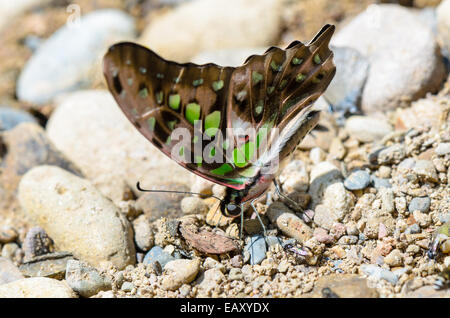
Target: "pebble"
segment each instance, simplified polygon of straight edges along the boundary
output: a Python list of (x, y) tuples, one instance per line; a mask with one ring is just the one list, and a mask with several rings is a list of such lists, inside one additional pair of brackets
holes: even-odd
[(2, 188), (9, 190), (11, 192), (15, 192), (20, 180), (25, 173), (34, 167), (47, 164), (59, 167), (75, 174), (80, 175), (79, 169), (64, 156), (52, 143), (46, 135), (44, 130), (38, 125), (33, 123), (22, 123), (12, 129), (1, 134), (2, 141), (8, 150), (2, 159), (2, 163), (3, 171), (0, 177)]
[(205, 297), (205, 296), (210, 294), (212, 290), (216, 289), (220, 284), (221, 282), (225, 280), (225, 276), (220, 270), (216, 269), (210, 269), (208, 270), (207, 270), (199, 277), (200, 283), (198, 286), (200, 292), (198, 296), (199, 297)]
[(438, 40), (441, 45), (442, 50), (444, 55), (448, 58), (450, 57), (450, 6), (450, 0), (443, 0), (440, 4), (436, 9), (437, 23), (438, 36)]
[(104, 9), (83, 15), (75, 27), (70, 23), (66, 24), (52, 35), (49, 39), (42, 43), (22, 70), (17, 83), (17, 95), (20, 100), (42, 105), (50, 101), (59, 94), (76, 90), (90, 85), (93, 80), (102, 76), (99, 65), (108, 46), (120, 40), (133, 39), (135, 31), (133, 18), (121, 11), (112, 9)]
[(20, 279), (24, 278), (23, 274), (22, 273), (17, 266), (14, 265), (11, 260), (8, 259), (3, 257), (0, 257), (0, 285), (6, 284)]
[(348, 118), (345, 124), (345, 128), (348, 133), (360, 141), (365, 143), (377, 141), (382, 139), (386, 135), (394, 131), (387, 121), (377, 118), (366, 116), (353, 116)]
[(393, 249), (384, 259), (384, 263), (385, 263), (391, 267), (398, 267), (403, 265), (403, 256), (400, 250), (396, 249)]
[(0, 243), (3, 244), (13, 242), (17, 239), (18, 235), (17, 231), (12, 227), (10, 226), (5, 225), (0, 228)]
[(332, 139), (329, 150), (330, 158), (333, 159), (342, 160), (345, 156), (347, 152), (347, 150), (343, 144), (340, 138), (336, 137)]
[(29, 122), (37, 124), (37, 122), (32, 115), (24, 111), (7, 107), (0, 107), (0, 131), (10, 130), (17, 126), (19, 123)]
[(144, 29), (140, 42), (154, 50), (165, 58), (179, 62), (186, 62), (199, 53), (206, 50), (245, 47), (254, 47), (269, 46), (275, 43), (278, 36), (281, 21), (279, 0), (218, 0), (213, 2), (206, 0), (199, 0), (180, 5), (151, 23)]
[(121, 287), (121, 290), (125, 292), (131, 292), (135, 287), (133, 283), (129, 282), (128, 283), (127, 281), (123, 283)]
[(373, 186), (377, 189), (383, 188), (391, 188), (392, 186), (389, 179), (381, 178), (371, 175), (370, 177), (370, 181)]
[(236, 280), (241, 280), (243, 279), (243, 275), (241, 269), (239, 268), (231, 268), (229, 272), (229, 278), (231, 281)]
[(429, 212), (429, 210), (431, 203), (431, 199), (428, 197), (416, 197), (412, 199), (408, 207), (408, 211), (411, 213), (417, 210), (423, 213), (425, 213)]
[(190, 192), (199, 193), (205, 196), (211, 196), (213, 193), (212, 189), (215, 184), (201, 177), (197, 176), (194, 183), (192, 185), (190, 189)]
[(316, 228), (313, 233), (314, 237), (317, 241), (321, 243), (328, 244), (334, 243), (335, 240), (334, 240), (333, 236), (329, 235), (327, 231), (324, 229), (320, 228)]
[(259, 264), (266, 258), (266, 254), (267, 250), (266, 243), (264, 237), (260, 235), (255, 235), (250, 237), (250, 241), (245, 245), (244, 250), (250, 253), (250, 263), (251, 265), (255, 265)]
[(326, 157), (326, 153), (319, 147), (315, 147), (310, 150), (310, 152), (309, 157), (315, 166), (316, 165), (320, 163), (320, 162), (325, 161)]
[[(184, 184), (187, 192), (194, 181), (194, 175), (177, 164), (155, 148), (126, 118), (109, 92), (104, 90), (92, 90), (73, 93), (64, 98), (60, 99), (46, 126), (48, 136), (55, 146), (59, 149), (82, 170), (84, 176), (88, 179), (106, 196), (116, 202), (123, 201), (131, 187), (136, 194), (142, 196), (143, 194), (136, 189), (136, 180), (140, 181), (143, 188), (163, 189), (174, 184)], [(145, 193), (156, 200), (162, 198), (152, 206), (156, 207), (168, 198), (162, 194)], [(179, 202), (184, 195), (173, 195), (175, 209), (179, 209)]]
[(417, 160), (413, 169), (413, 170), (417, 175), (420, 178), (426, 181), (437, 182), (439, 181), (438, 176), (435, 168), (432, 162), (433, 161), (425, 160)]
[(273, 202), (268, 208), (266, 214), (272, 223), (276, 224), (276, 225), (283, 233), (289, 237), (294, 238), (300, 242), (304, 242), (311, 238), (313, 234), (312, 229), (301, 219), (297, 216), (288, 208), (281, 202)]
[(57, 252), (55, 253), (51, 253), (34, 257), (34, 258), (23, 263), (19, 268), (22, 273), (25, 277), (45, 277), (52, 278), (60, 280), (64, 278), (66, 271), (66, 266), (69, 261), (73, 260), (73, 256), (69, 253), (65, 252)]
[(376, 279), (377, 280), (385, 280), (389, 282), (393, 285), (396, 285), (398, 281), (398, 277), (392, 272), (388, 270), (378, 267), (380, 266), (369, 264), (371, 265), (362, 265), (360, 266), (360, 270), (365, 274)]
[(110, 279), (103, 276), (95, 269), (84, 263), (76, 260), (69, 260), (67, 263), (66, 273), (65, 278), (70, 287), (82, 297), (90, 297), (96, 294), (101, 291), (111, 290), (112, 286), (112, 283)]
[(140, 250), (145, 252), (149, 250), (153, 247), (154, 243), (154, 234), (151, 228), (151, 223), (149, 219), (146, 215), (141, 215), (132, 222), (134, 231), (134, 238), (136, 245)]
[(332, 184), (338, 182), (342, 182), (343, 178), (341, 171), (335, 166), (329, 162), (325, 161), (312, 167), (310, 175), (310, 184), (308, 193), (311, 195), (313, 203), (313, 207), (318, 204), (322, 202), (323, 195), (328, 186)]
[(158, 246), (154, 246), (145, 256), (143, 262), (145, 264), (151, 264), (155, 262), (157, 262), (162, 266), (160, 267), (165, 268), (165, 265), (169, 262), (175, 260), (176, 258), (171, 255), (163, 250), (162, 248)]
[(330, 219), (336, 222), (340, 222), (344, 217), (350, 213), (352, 208), (354, 205), (354, 201), (355, 199), (353, 194), (345, 189), (344, 183), (340, 182), (336, 182), (327, 186), (323, 194), (323, 204), (329, 208), (331, 212)]
[(24, 259), (25, 261), (34, 259), (37, 256), (47, 254), (54, 250), (54, 244), (53, 240), (49, 237), (43, 228), (39, 227), (33, 227), (28, 231), (26, 235), (23, 243), (22, 248), (24, 252)]
[(353, 245), (357, 243), (358, 241), (358, 236), (352, 235), (344, 235), (338, 240), (338, 244), (341, 245)]
[(308, 190), (309, 182), (309, 178), (308, 174), (306, 170), (306, 166), (304, 162), (300, 160), (294, 160), (289, 162), (280, 174), (279, 180), (282, 185), (283, 192), (290, 193), (294, 191), (304, 192)]
[(168, 262), (165, 267), (165, 271), (164, 276), (162, 280), (162, 285), (163, 289), (168, 290), (175, 290), (179, 288), (182, 284), (188, 284), (193, 281), (196, 277), (200, 269), (200, 259), (189, 260), (187, 259), (181, 259)]
[(436, 154), (438, 154), (440, 156), (444, 156), (448, 154), (450, 154), (450, 142), (445, 142), (447, 143), (439, 143), (437, 147), (435, 149)]
[(66, 282), (44, 277), (34, 277), (32, 278), (26, 278), (14, 281), (0, 286), (0, 298), (76, 298), (77, 296), (74, 291), (70, 288)]
[(361, 190), (366, 188), (370, 183), (370, 174), (363, 170), (358, 170), (354, 172), (353, 172), (345, 179), (344, 184), (345, 188), (349, 190)]
[(15, 243), (8, 243), (3, 245), (1, 253), (1, 257), (2, 257), (15, 261), (19, 260), (18, 259), (18, 254), (22, 253), (21, 252), (20, 247)]
[(383, 165), (384, 164), (395, 164), (401, 162), (405, 158), (406, 154), (406, 147), (402, 144), (396, 144), (391, 146), (378, 149), (372, 152), (368, 156), (370, 163), (375, 164)]
[(39, 166), (27, 172), (23, 177), (20, 183), (18, 193), (18, 199), (23, 210), (32, 221), (43, 228), (54, 241), (59, 249), (71, 252), (75, 257), (88, 262), (93, 266), (98, 266), (105, 262), (110, 262), (120, 269), (129, 264), (135, 264), (135, 250), (133, 242), (133, 232), (130, 224), (110, 200), (106, 198), (88, 181), (78, 177), (58, 167), (52, 166)]
[(333, 109), (339, 113), (343, 114), (348, 113), (355, 113), (359, 106), (360, 101), (365, 82), (369, 72), (369, 67), (370, 65), (368, 59), (356, 50), (349, 47), (338, 47), (332, 46), (331, 48), (334, 54), (334, 58), (333, 59), (336, 66), (336, 73), (333, 80), (325, 92), (324, 95), (329, 102), (333, 105)]
[[(347, 24), (334, 36), (331, 43), (336, 46), (342, 46), (354, 48), (367, 57), (370, 63), (370, 69), (362, 96), (362, 110), (367, 114), (394, 110), (405, 100), (414, 100), (424, 96), (429, 92), (438, 90), (445, 76), (445, 69), (431, 27), (424, 23), (420, 22), (415, 14), (406, 8), (399, 6), (383, 4), (370, 6)], [(412, 37), (404, 37), (408, 33)], [(410, 43), (415, 43), (413, 48)]]
[(208, 207), (205, 202), (201, 199), (197, 197), (186, 197), (181, 200), (181, 209), (184, 214), (203, 214), (207, 212), (208, 211)]
[(416, 234), (421, 232), (420, 226), (416, 223), (413, 224), (405, 230), (405, 233), (408, 234)]

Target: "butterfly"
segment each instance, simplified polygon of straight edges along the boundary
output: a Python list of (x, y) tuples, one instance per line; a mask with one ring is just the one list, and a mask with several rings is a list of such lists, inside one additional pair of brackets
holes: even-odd
[(285, 50), (271, 46), (263, 55), (251, 55), (241, 67), (223, 67), (212, 63), (201, 65), (190, 63), (182, 64), (166, 60), (147, 48), (134, 43), (122, 42), (110, 47), (104, 58), (104, 73), (109, 90), (128, 119), (149, 141), (165, 154), (190, 171), (208, 180), (226, 187), (225, 195), (220, 204), (221, 214), (231, 217), (243, 216), (244, 207), (249, 202), (255, 210), (253, 202), (267, 191), (281, 169), (282, 165), (304, 137), (318, 123), (320, 112), (311, 108), (313, 104), (327, 88), (335, 73), (333, 53), (328, 46), (335, 29), (334, 25), (325, 25), (307, 45), (295, 40)]

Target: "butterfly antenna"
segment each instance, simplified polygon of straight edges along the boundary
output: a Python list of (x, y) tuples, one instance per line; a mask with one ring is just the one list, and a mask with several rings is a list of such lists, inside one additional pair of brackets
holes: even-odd
[[(139, 180), (136, 185), (137, 189), (142, 192), (146, 192), (165, 193), (175, 193), (188, 194), (201, 196), (205, 196), (204, 194), (186, 191), (168, 190), (159, 190), (145, 189), (141, 188)], [(209, 196), (212, 197), (222, 202), (223, 200), (213, 195)]]

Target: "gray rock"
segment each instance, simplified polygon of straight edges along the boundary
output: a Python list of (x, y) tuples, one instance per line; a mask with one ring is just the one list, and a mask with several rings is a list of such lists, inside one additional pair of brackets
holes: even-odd
[(182, 199), (181, 204), (181, 210), (182, 210), (184, 214), (202, 214), (207, 212), (208, 208), (206, 204), (201, 198), (197, 197), (186, 197)]
[(96, 294), (101, 291), (109, 290), (113, 287), (110, 279), (102, 276), (96, 269), (91, 267), (84, 263), (76, 260), (71, 260), (67, 262), (67, 266), (65, 278), (70, 287), (82, 297), (90, 297)]
[(429, 210), (431, 203), (431, 199), (428, 197), (416, 197), (412, 199), (408, 207), (409, 212), (411, 213), (417, 210), (423, 213), (427, 213)]
[(273, 202), (269, 207), (266, 213), (267, 217), (286, 235), (296, 239), (300, 242), (304, 242), (312, 237), (312, 230), (308, 225), (281, 202)]
[(200, 269), (200, 259), (188, 260), (190, 259), (177, 259), (179, 260), (174, 260), (166, 264), (165, 269), (164, 276), (162, 280), (162, 287), (166, 290), (175, 290), (179, 288), (182, 284), (188, 284), (193, 281), (196, 277)]
[(149, 250), (153, 247), (154, 243), (154, 234), (151, 228), (151, 223), (147, 216), (142, 215), (133, 221), (134, 236), (135, 242), (138, 248), (144, 252)]
[(358, 241), (358, 236), (352, 235), (344, 235), (338, 240), (338, 244), (341, 245), (352, 245), (357, 243)]
[(368, 158), (369, 158), (370, 163), (382, 165), (383, 164), (391, 164), (398, 163), (404, 159), (406, 155), (406, 147), (402, 144), (396, 144), (391, 146), (378, 149), (369, 154)]
[(393, 285), (396, 285), (398, 281), (398, 277), (394, 273), (390, 271), (371, 264), (372, 265), (362, 265), (360, 266), (360, 270), (365, 274), (369, 276), (373, 277), (378, 280), (385, 280), (389, 282)]
[(266, 258), (266, 254), (267, 250), (266, 243), (263, 236), (257, 235), (253, 236), (251, 236), (250, 239), (249, 243), (244, 247), (244, 250), (249, 252), (250, 254), (250, 263), (251, 265), (255, 265), (259, 264)]
[(381, 178), (379, 178), (373, 175), (371, 175), (370, 179), (373, 186), (377, 189), (379, 189), (383, 187), (386, 188), (391, 188), (392, 186), (389, 179)]
[(21, 110), (7, 107), (0, 107), (0, 131), (9, 130), (13, 128), (19, 124), (24, 122), (28, 122), (37, 123), (33, 116), (26, 112)]
[(414, 167), (413, 166), (413, 170), (417, 175), (417, 176), (423, 180), (433, 182), (438, 182), (439, 179), (435, 168), (433, 163), (429, 160), (417, 160)]
[(154, 246), (145, 256), (143, 262), (143, 263), (148, 265), (157, 262), (161, 265), (162, 269), (169, 262), (175, 260), (176, 258), (171, 255), (163, 250), (162, 248), (158, 246)]
[(127, 281), (123, 283), (121, 287), (121, 290), (127, 292), (131, 292), (135, 287), (133, 283), (129, 282), (128, 283)]
[(345, 188), (349, 190), (361, 190), (366, 188), (370, 183), (370, 174), (363, 170), (358, 170), (354, 172), (353, 172), (345, 179), (344, 184)]
[(6, 284), (14, 281), (17, 280), (24, 278), (24, 277), (21, 272), (9, 259), (2, 257), (0, 257), (0, 285)]
[[(437, 91), (445, 77), (445, 69), (431, 27), (419, 20), (411, 10), (394, 4), (371, 5), (337, 33), (332, 40), (332, 45), (352, 47), (368, 57), (371, 66), (362, 97), (362, 109), (367, 113), (381, 112), (395, 109), (406, 100), (413, 101), (425, 96), (427, 92)], [(405, 34), (412, 35), (405, 38)]]
[(58, 94), (86, 87), (90, 84), (100, 70), (98, 66), (94, 67), (97, 62), (99, 65), (104, 52), (108, 46), (120, 40), (133, 39), (135, 31), (133, 18), (121, 11), (110, 9), (96, 11), (82, 16), (77, 25), (70, 21), (56, 32), (44, 43), (38, 49), (24, 67), (19, 77), (17, 85), (17, 94), (20, 100), (38, 104), (43, 104), (49, 101)]
[(105, 197), (89, 182), (55, 166), (38, 166), (26, 173), (21, 180), (18, 192), (18, 199), (23, 210), (32, 222), (42, 227), (54, 241), (59, 249), (71, 252), (77, 258), (88, 262), (93, 266), (98, 266), (105, 262), (110, 262), (120, 269), (129, 264), (135, 264), (135, 250), (133, 242), (133, 232), (131, 226), (125, 217), (111, 201)]
[(354, 113), (358, 110), (363, 89), (368, 73), (370, 65), (368, 59), (356, 50), (348, 47), (336, 47), (332, 46), (331, 48), (334, 54), (334, 62), (336, 66), (336, 73), (333, 80), (325, 92), (324, 95), (327, 101), (333, 105), (333, 109), (339, 113), (343, 114), (348, 113)]
[(33, 259), (37, 256), (47, 254), (51, 252), (54, 248), (54, 244), (53, 240), (49, 237), (43, 228), (39, 227), (32, 227), (27, 233), (23, 243), (22, 248), (24, 252), (24, 259), (25, 261)]
[(14, 228), (10, 226), (6, 225), (1, 227), (0, 228), (0, 244), (3, 244), (13, 242), (17, 239), (18, 235), (18, 234), (15, 228)]
[(19, 268), (22, 273), (25, 277), (45, 277), (57, 279), (59, 280), (64, 279), (65, 276), (67, 263), (71, 260), (73, 260), (72, 254), (64, 252), (57, 252), (48, 254), (37, 256), (30, 260), (22, 264)]

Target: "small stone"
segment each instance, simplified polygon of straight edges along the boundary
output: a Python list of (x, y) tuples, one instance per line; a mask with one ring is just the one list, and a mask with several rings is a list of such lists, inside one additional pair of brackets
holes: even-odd
[(393, 164), (398, 163), (405, 158), (406, 154), (406, 147), (402, 144), (396, 144), (391, 146), (378, 149), (369, 154), (369, 159), (370, 163), (375, 164)]
[(448, 143), (439, 143), (437, 147), (435, 149), (436, 154), (438, 154), (440, 156), (444, 156), (448, 154), (450, 154), (450, 142), (446, 142)]
[(14, 281), (0, 286), (0, 298), (75, 298), (77, 297), (74, 291), (70, 288), (66, 282), (44, 277), (34, 277), (32, 278), (26, 278)]
[(309, 157), (315, 166), (316, 165), (320, 163), (320, 162), (325, 161), (326, 157), (326, 153), (320, 148), (319, 147), (315, 147), (310, 150), (310, 152)]
[(8, 130), (12, 129), (19, 124), (25, 122), (31, 122), (37, 124), (37, 122), (32, 115), (24, 111), (7, 107), (0, 107), (0, 131)]
[(198, 259), (191, 260), (187, 259), (180, 259), (168, 262), (164, 270), (164, 276), (162, 282), (162, 287), (166, 290), (175, 290), (179, 288), (182, 284), (188, 284), (194, 280), (198, 273), (200, 269), (200, 260)]
[(151, 228), (151, 223), (149, 219), (146, 215), (141, 215), (133, 221), (134, 236), (135, 242), (137, 246), (140, 250), (145, 252), (149, 250), (153, 247), (154, 243), (154, 234)]
[(345, 128), (349, 135), (353, 136), (362, 142), (371, 142), (375, 141), (380, 140), (386, 135), (393, 131), (392, 127), (384, 120), (376, 118), (364, 116), (352, 116), (346, 121)]
[(403, 256), (400, 250), (396, 249), (393, 249), (384, 259), (384, 263), (385, 263), (391, 267), (398, 267), (403, 265)]
[(276, 224), (279, 229), (287, 236), (292, 237), (296, 239), (300, 242), (304, 242), (311, 238), (313, 233), (310, 227), (302, 220), (297, 216), (290, 211), (283, 203), (279, 202), (273, 202), (269, 207), (266, 213), (272, 223)]
[(24, 259), (25, 261), (34, 259), (37, 256), (47, 254), (54, 250), (54, 244), (53, 240), (49, 237), (43, 228), (39, 227), (33, 227), (28, 231), (23, 243), (22, 249), (24, 250)]
[(413, 198), (408, 206), (408, 210), (411, 214), (412, 213), (415, 211), (419, 211), (423, 213), (428, 213), (431, 203), (431, 199), (428, 197), (416, 197), (414, 198)]
[(208, 212), (206, 216), (206, 223), (212, 226), (216, 226), (221, 227), (226, 226), (231, 224), (234, 219), (235, 218), (225, 216), (221, 213), (220, 208), (220, 201), (217, 201), (216, 204), (212, 205)]
[(358, 241), (358, 237), (353, 235), (344, 235), (338, 240), (338, 244), (341, 245), (352, 245), (357, 243)]
[(284, 260), (282, 260), (279, 264), (277, 268), (278, 272), (282, 273), (286, 273), (288, 270), (290, 266), (290, 263), (288, 261)]
[(330, 233), (333, 237), (337, 240), (341, 237), (346, 233), (346, 228), (344, 224), (340, 223), (334, 223), (332, 227)]
[(251, 236), (250, 239), (249, 243), (244, 247), (244, 250), (249, 252), (250, 254), (250, 263), (251, 265), (255, 265), (259, 264), (266, 258), (266, 254), (267, 250), (266, 243), (264, 237), (259, 235), (255, 235), (257, 236)]
[(415, 165), (413, 169), (413, 170), (418, 176), (420, 178), (424, 180), (434, 182), (438, 182), (438, 176), (435, 168), (432, 162), (428, 160), (418, 160)]
[(158, 262), (161, 266), (163, 269), (167, 263), (171, 261), (175, 260), (175, 257), (164, 251), (161, 247), (157, 246), (154, 246), (145, 256), (143, 262), (144, 264), (149, 265), (153, 263)]
[(333, 237), (334, 236), (329, 235), (327, 231), (324, 229), (320, 228), (316, 228), (314, 231), (314, 238), (321, 243), (328, 244), (330, 244), (334, 242), (335, 241)]
[(231, 281), (236, 280), (242, 280), (243, 278), (242, 272), (240, 268), (231, 268), (229, 274), (229, 278)]
[(232, 257), (231, 262), (232, 266), (235, 267), (242, 267), (243, 259), (242, 260), (242, 255), (238, 254), (240, 255), (234, 255), (236, 256)]
[(24, 278), (24, 277), (20, 270), (9, 259), (2, 257), (0, 257), (0, 285), (6, 284), (14, 281), (17, 280)]
[(197, 197), (186, 197), (182, 199), (181, 204), (181, 210), (182, 210), (184, 214), (202, 214), (207, 212), (208, 208), (206, 204), (205, 204), (203, 200)]
[(20, 250), (19, 246), (15, 243), (8, 243), (4, 245), (3, 246), (1, 253), (1, 257), (3, 257), (13, 261), (16, 260), (16, 256), (19, 251), (20, 253)]
[(346, 231), (347, 235), (353, 235), (357, 236), (359, 233), (359, 231), (355, 222), (353, 221), (351, 221), (346, 224)]
[(370, 176), (367, 172), (362, 170), (358, 170), (358, 171), (353, 172), (345, 179), (344, 184), (345, 188), (349, 190), (361, 190), (365, 188), (369, 185), (370, 181)]
[(203, 178), (199, 177), (197, 177), (189, 190), (194, 193), (199, 193), (207, 197), (207, 196), (211, 196), (213, 193), (212, 189), (214, 184), (214, 183), (211, 182)]
[(0, 228), (0, 244), (3, 244), (12, 242), (16, 240), (18, 236), (18, 234), (16, 230), (12, 227), (8, 226), (4, 226)]
[(407, 228), (405, 232), (407, 234), (417, 234), (421, 232), (420, 226), (416, 223), (414, 223), (414, 224)]
[(322, 292), (324, 288), (328, 288), (332, 290), (338, 297), (343, 298), (375, 298), (379, 297), (377, 290), (374, 288), (369, 288), (368, 285), (367, 279), (355, 274), (331, 274), (324, 276), (320, 277), (315, 284), (314, 290), (309, 294), (303, 295), (306, 297), (323, 298), (323, 294)]
[(398, 277), (395, 274), (388, 270), (378, 267), (380, 266), (374, 265), (360, 265), (360, 270), (365, 274), (372, 277), (377, 280), (385, 280), (389, 282), (393, 285), (396, 285), (398, 281)]
[(389, 179), (378, 178), (378, 177), (372, 175), (370, 178), (370, 180), (373, 185), (376, 189), (385, 188), (391, 188), (392, 186), (389, 180)]
[(127, 292), (131, 292), (135, 287), (133, 283), (126, 281), (122, 284), (121, 289), (122, 291)]
[(341, 140), (339, 138), (335, 137), (332, 141), (330, 146), (329, 153), (331, 155), (332, 159), (342, 160), (345, 156), (347, 152), (347, 151)]
[(288, 193), (295, 191), (303, 192), (307, 191), (309, 184), (309, 178), (308, 174), (306, 170), (306, 166), (304, 162), (300, 160), (293, 160), (285, 167), (279, 177), (279, 180), (282, 185), (283, 190)]
[(91, 267), (84, 263), (76, 260), (69, 260), (67, 263), (66, 273), (65, 278), (70, 287), (82, 297), (90, 297), (96, 294), (101, 291), (111, 290), (112, 284), (111, 280), (107, 278), (102, 276), (96, 269)]
[(66, 272), (66, 266), (69, 261), (73, 260), (73, 256), (69, 253), (65, 252), (56, 252), (54, 253), (50, 253), (33, 257), (22, 264), (19, 268), (25, 277), (45, 277), (57, 279), (59, 280), (64, 279)]
[(411, 129), (424, 128), (439, 127), (440, 123), (440, 119), (443, 109), (440, 104), (440, 100), (439, 99), (424, 98), (412, 103), (411, 107), (397, 109), (395, 116), (395, 126), (396, 130), (407, 130)]

